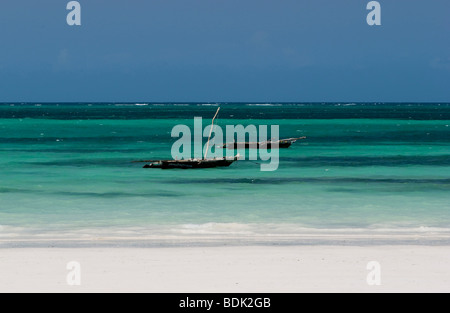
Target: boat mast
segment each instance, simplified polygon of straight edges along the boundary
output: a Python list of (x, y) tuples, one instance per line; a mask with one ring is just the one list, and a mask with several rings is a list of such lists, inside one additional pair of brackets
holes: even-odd
[(211, 137), (214, 124), (214, 121), (219, 112), (220, 108), (219, 106), (218, 108), (215, 115), (214, 116), (212, 120), (210, 133), (209, 134), (206, 150), (204, 159), (206, 159), (208, 154), (210, 138)]

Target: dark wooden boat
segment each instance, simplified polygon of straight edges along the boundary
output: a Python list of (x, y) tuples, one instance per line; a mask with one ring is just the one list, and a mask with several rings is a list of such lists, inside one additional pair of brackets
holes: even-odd
[(271, 149), (273, 144), (274, 145), (278, 143), (278, 148), (288, 148), (294, 143), (298, 140), (305, 139), (307, 138), (305, 137), (301, 137), (297, 138), (293, 138), (283, 139), (277, 141), (255, 142), (237, 142), (225, 144), (224, 143), (223, 148), (234, 149), (261, 149), (259, 148), (267, 149)]
[(239, 156), (236, 156), (232, 158), (227, 158), (201, 159), (174, 160), (157, 160), (145, 165), (144, 168), (150, 168), (173, 169), (194, 169), (205, 168), (226, 167), (230, 166), (234, 162), (238, 160)]
[[(206, 158), (209, 150), (209, 143), (211, 136), (213, 127), (211, 129), (208, 140), (205, 156), (203, 158), (199, 158), (176, 160), (154, 160), (134, 161), (134, 163), (148, 163), (143, 167), (146, 168), (175, 169), (197, 169), (204, 168), (227, 167), (229, 166), (240, 158), (239, 154), (231, 158), (227, 157), (215, 158)], [(212, 120), (212, 126), (214, 123), (214, 121), (220, 109), (220, 106), (217, 111)]]

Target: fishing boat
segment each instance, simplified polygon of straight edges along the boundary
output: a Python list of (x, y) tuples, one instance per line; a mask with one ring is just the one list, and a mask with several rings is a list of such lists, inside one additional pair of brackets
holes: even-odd
[(278, 148), (288, 148), (294, 143), (299, 140), (306, 139), (306, 137), (300, 137), (296, 138), (291, 138), (283, 139), (276, 141), (268, 140), (270, 141), (258, 142), (237, 142), (224, 144), (222, 147), (224, 148), (233, 149), (261, 149), (259, 148), (267, 149), (271, 149), (273, 145), (274, 147), (278, 146)]
[(175, 169), (195, 169), (206, 168), (225, 167), (229, 166), (240, 158), (239, 154), (233, 157), (207, 158), (209, 148), (209, 144), (214, 124), (214, 121), (219, 113), (220, 107), (219, 107), (216, 112), (212, 120), (211, 130), (208, 139), (205, 155), (203, 158), (198, 158), (175, 160), (155, 160), (133, 161), (136, 162), (143, 162), (148, 163), (143, 167), (146, 168)]
[(222, 157), (224, 158), (202, 159), (198, 159), (176, 160), (156, 160), (150, 163), (145, 165), (144, 168), (150, 168), (173, 169), (191, 169), (206, 168), (223, 167), (227, 167), (231, 165), (231, 164), (239, 159), (239, 155), (232, 158)]

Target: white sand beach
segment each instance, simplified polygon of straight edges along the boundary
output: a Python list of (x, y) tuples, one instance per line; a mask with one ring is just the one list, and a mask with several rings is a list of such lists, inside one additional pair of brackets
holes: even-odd
[[(450, 250), (448, 246), (322, 246), (243, 246), (221, 247), (117, 248), (10, 248), (0, 249), (0, 292), (169, 292), (192, 292), (196, 293), (211, 292), (238, 293), (243, 292), (268, 293), (315, 292), (450, 292)], [(374, 260), (380, 264), (379, 276), (381, 284), (372, 286), (367, 283), (367, 277), (371, 271), (367, 269), (367, 264)], [(80, 285), (68, 286), (67, 276), (73, 277), (66, 265), (73, 260), (80, 264)]]

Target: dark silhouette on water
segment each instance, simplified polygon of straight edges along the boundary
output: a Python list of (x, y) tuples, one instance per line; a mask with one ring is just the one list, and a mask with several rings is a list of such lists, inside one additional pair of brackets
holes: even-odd
[(234, 157), (230, 158), (225, 157), (219, 158), (212, 158), (208, 159), (207, 156), (209, 148), (209, 143), (214, 125), (214, 121), (218, 114), (220, 109), (220, 106), (216, 112), (212, 120), (211, 129), (208, 139), (205, 155), (203, 158), (199, 159), (198, 158), (177, 160), (157, 160), (135, 161), (133, 162), (142, 162), (149, 163), (144, 166), (144, 168), (176, 169), (193, 169), (204, 168), (227, 167), (231, 165), (231, 164), (239, 159), (239, 154)]
[(227, 158), (201, 159), (174, 160), (157, 160), (145, 165), (144, 168), (151, 168), (172, 169), (176, 169), (174, 168), (183, 169), (210, 168), (219, 167), (228, 167), (234, 162), (238, 160), (239, 156), (236, 156), (232, 158)]
[(237, 142), (225, 144), (222, 146), (223, 148), (234, 149), (261, 149), (259, 148), (267, 149), (271, 149), (273, 144), (275, 147), (278, 143), (278, 148), (288, 148), (294, 143), (298, 140), (306, 139), (306, 137), (299, 137), (297, 138), (291, 138), (283, 139), (276, 141), (271, 141), (271, 140), (263, 142)]

